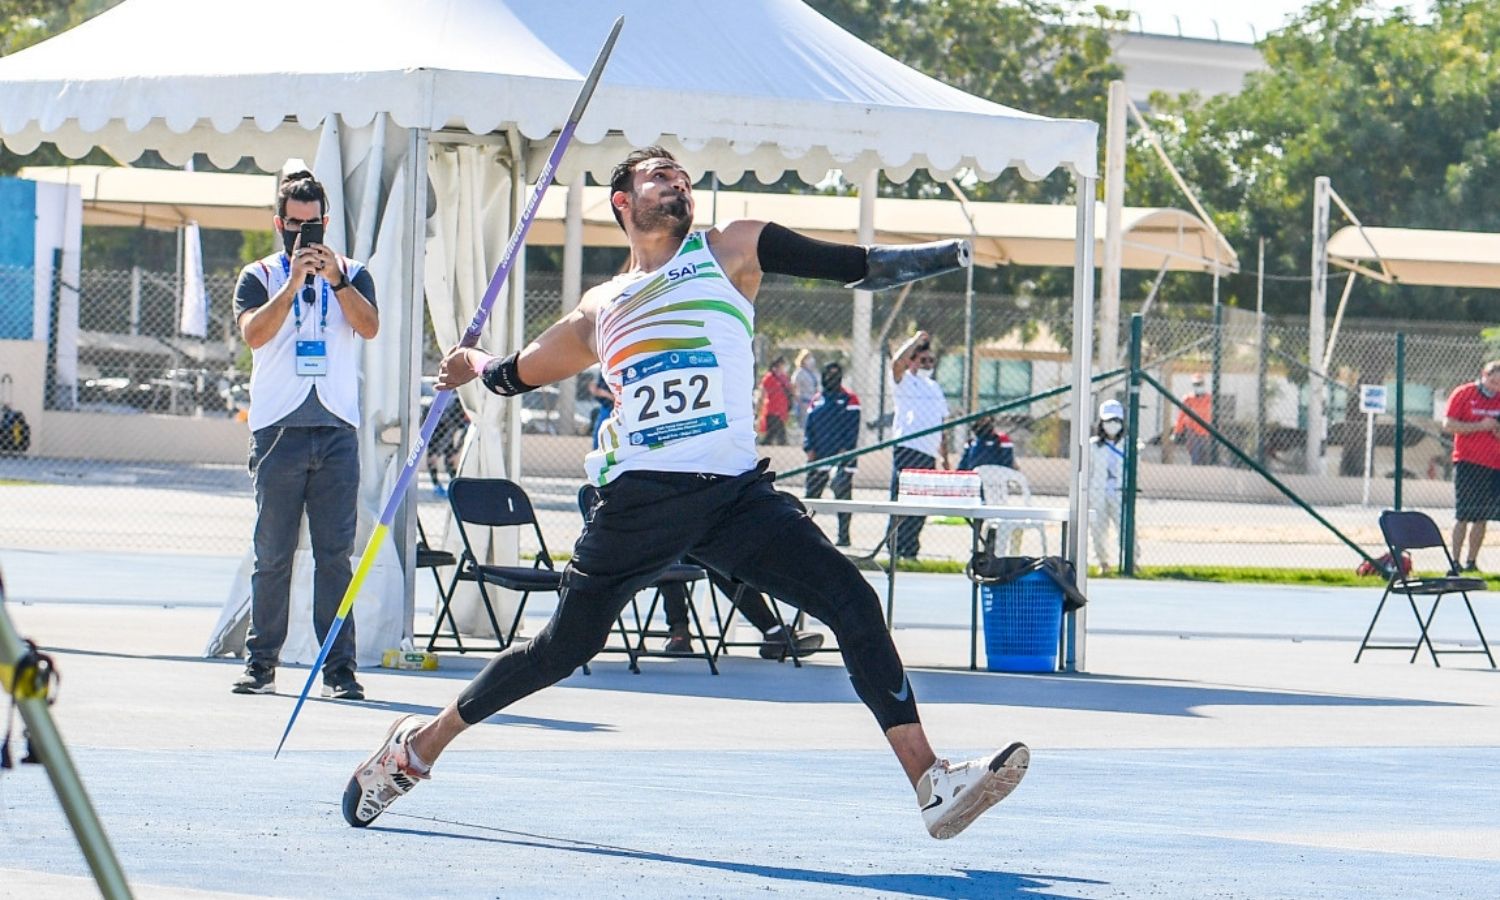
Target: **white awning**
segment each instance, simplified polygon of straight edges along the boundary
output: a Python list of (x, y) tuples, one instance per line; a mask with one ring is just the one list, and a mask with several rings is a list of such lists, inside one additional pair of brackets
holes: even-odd
[(1328, 244), (1329, 262), (1380, 281), (1414, 285), (1483, 288), (1500, 288), (1500, 234), (1475, 232), (1346, 226), (1333, 235)]
[[(202, 227), (266, 231), (273, 211), (274, 177), (91, 166), (23, 168), (19, 176), (35, 180), (79, 184), (83, 189), (84, 225), (119, 225), (173, 228), (195, 218)], [(1073, 265), (1075, 216), (1072, 206), (972, 202), (967, 206), (974, 216), (976, 261), (980, 265), (1069, 266)], [(1164, 263), (1170, 271), (1210, 271), (1215, 261), (1225, 270), (1238, 269), (1235, 251), (1215, 235), (1193, 214), (1179, 209), (1127, 207), (1123, 214), (1125, 268), (1157, 271)], [(858, 219), (858, 198), (840, 196), (698, 191), (698, 227), (739, 218), (774, 221), (805, 234), (834, 242), (853, 243)], [(885, 244), (971, 237), (969, 223), (958, 201), (886, 198), (876, 205), (876, 240)], [(624, 234), (612, 218), (606, 187), (586, 187), (583, 212), (584, 246), (625, 246)], [(562, 245), (566, 194), (560, 189), (546, 195), (527, 240), (533, 245)], [(1095, 219), (1097, 244), (1102, 247), (1105, 221), (1101, 204)]]
[(270, 230), (275, 207), (276, 183), (274, 176), (193, 172), (109, 166), (61, 166), (53, 167), (23, 167), (17, 175), (30, 180), (79, 185), (81, 191), (85, 226), (121, 226), (171, 230), (194, 220), (203, 228), (238, 230)]

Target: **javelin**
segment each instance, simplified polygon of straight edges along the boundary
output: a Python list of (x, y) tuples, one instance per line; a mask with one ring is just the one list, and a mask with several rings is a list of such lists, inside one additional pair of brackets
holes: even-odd
[[(441, 414), (453, 397), (451, 389), (437, 393), (350, 580), (334, 620), (321, 646), (273, 756), (278, 757), (318, 674), (390, 529), (395, 513), (409, 486), (427, 444), (431, 439)], [(623, 16), (616, 19), (583, 84), (505, 250), (500, 262), (460, 343), (464, 347), (475, 346), (501, 288), (506, 281), (516, 255), (523, 243), (540, 203), (573, 136), (574, 132), (597, 85), (623, 25)]]

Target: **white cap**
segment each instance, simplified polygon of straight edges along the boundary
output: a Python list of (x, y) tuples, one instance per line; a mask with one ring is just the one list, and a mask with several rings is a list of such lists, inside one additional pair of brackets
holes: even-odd
[(1102, 402), (1099, 408), (1099, 418), (1101, 421), (1110, 419), (1123, 420), (1124, 416), (1124, 412), (1122, 404), (1116, 400), (1110, 399)]

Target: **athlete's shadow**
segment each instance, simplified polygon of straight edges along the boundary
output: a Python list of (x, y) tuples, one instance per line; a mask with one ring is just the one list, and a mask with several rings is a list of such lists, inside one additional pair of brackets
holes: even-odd
[(1055, 894), (1051, 890), (1069, 885), (1106, 885), (1103, 881), (1047, 874), (1032, 875), (984, 869), (957, 868), (941, 873), (882, 873), (860, 874), (685, 856), (575, 841), (464, 823), (441, 821), (440, 823), (504, 835), (494, 836), (412, 828), (371, 826), (370, 831), (467, 840), (531, 849), (548, 850), (615, 858), (632, 863), (656, 863), (694, 867), (761, 878), (916, 897), (1063, 898), (1076, 896), (1076, 891)]
[[(910, 683), (921, 704), (950, 703), (1117, 712), (1165, 716), (1201, 716), (1200, 708), (1216, 706), (1395, 708), (1461, 706), (1470, 704), (1434, 700), (1241, 686), (1194, 680), (1151, 679), (1095, 674), (1019, 674), (915, 669), (909, 670)], [(719, 660), (720, 676), (710, 676), (700, 659), (643, 661), (641, 675), (630, 674), (622, 667), (607, 669), (596, 666), (593, 677), (573, 676), (562, 683), (572, 688), (791, 703), (859, 703), (843, 666), (815, 664), (794, 671), (790, 664), (727, 658)]]

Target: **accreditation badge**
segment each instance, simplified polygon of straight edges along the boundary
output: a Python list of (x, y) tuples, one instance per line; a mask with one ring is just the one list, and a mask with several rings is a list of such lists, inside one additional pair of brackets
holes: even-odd
[(298, 340), (295, 344), (295, 355), (296, 375), (301, 376), (326, 376), (328, 372), (328, 359), (326, 351), (326, 340)]

